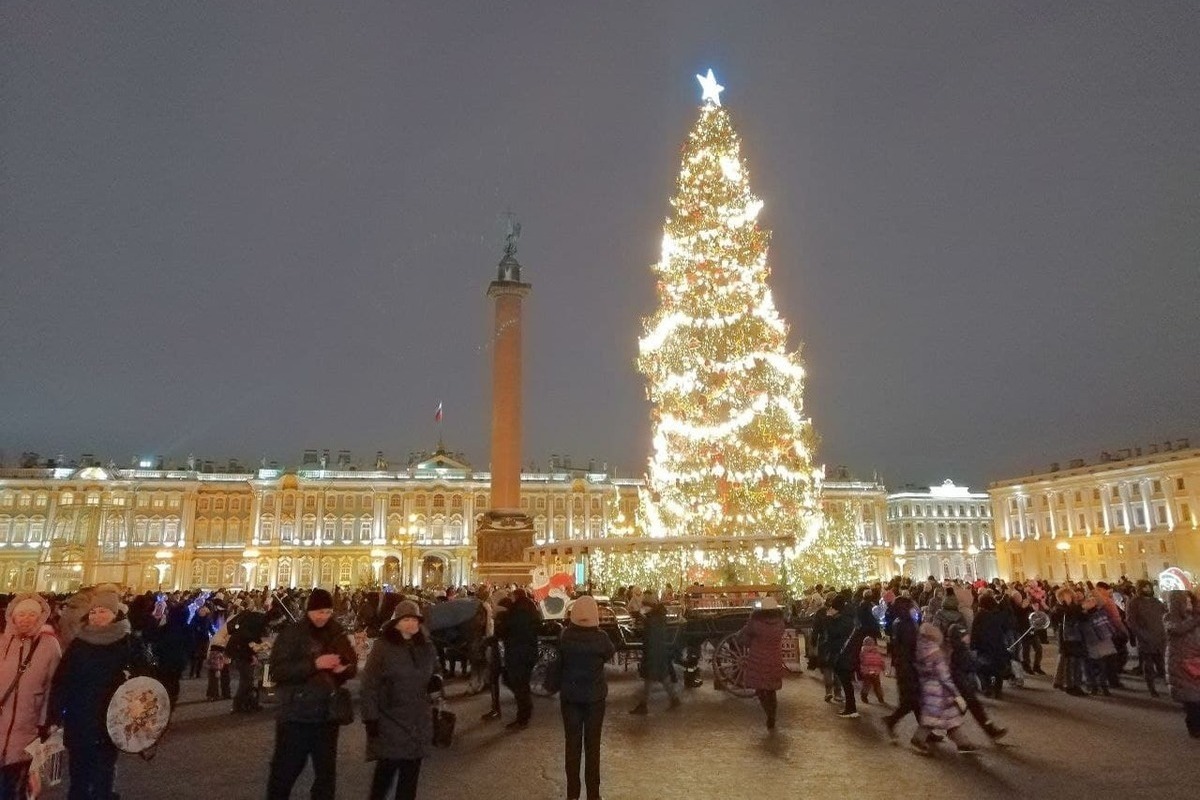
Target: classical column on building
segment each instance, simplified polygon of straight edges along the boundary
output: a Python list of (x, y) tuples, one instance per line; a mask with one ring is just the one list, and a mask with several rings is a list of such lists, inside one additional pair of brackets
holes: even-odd
[(522, 301), (531, 292), (531, 285), (521, 281), (520, 266), (515, 257), (519, 225), (512, 222), (496, 280), (489, 284), (487, 295), (494, 300), (492, 411), (490, 508), (482, 516), (477, 536), (478, 576), (480, 581), (528, 583), (530, 579), (530, 565), (526, 560), (525, 550), (533, 545), (534, 529), (532, 519), (520, 508), (522, 424)]
[(1112, 520), (1110, 504), (1110, 485), (1106, 483), (1099, 484), (1100, 504), (1103, 522), (1103, 534), (1109, 534), (1112, 530)]

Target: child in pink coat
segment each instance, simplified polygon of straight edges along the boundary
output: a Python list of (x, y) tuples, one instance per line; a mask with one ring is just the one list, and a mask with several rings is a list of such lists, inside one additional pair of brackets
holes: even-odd
[(869, 703), (868, 694), (872, 688), (880, 704), (885, 703), (881, 686), (881, 677), (885, 668), (885, 659), (874, 637), (867, 636), (863, 640), (859, 653), (859, 673), (861, 681), (860, 699), (865, 703)]

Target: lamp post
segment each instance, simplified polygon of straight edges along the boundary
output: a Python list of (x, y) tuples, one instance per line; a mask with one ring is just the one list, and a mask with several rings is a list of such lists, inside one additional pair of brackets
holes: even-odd
[(904, 565), (906, 561), (906, 549), (903, 543), (899, 543), (893, 547), (893, 556), (898, 565), (898, 573), (900, 577), (904, 577)]
[(375, 572), (376, 583), (382, 588), (382, 570), (386, 556), (386, 551), (379, 548), (375, 548), (370, 551), (371, 562)]
[(165, 579), (166, 572), (170, 567), (173, 556), (172, 552), (168, 550), (160, 550), (154, 555), (158, 562), (153, 565), (158, 574), (158, 581), (159, 589), (161, 589)]
[(254, 572), (260, 552), (255, 548), (251, 547), (244, 550), (242, 555), (244, 560), (242, 565), (246, 572), (245, 585), (247, 590), (253, 589), (253, 578)]
[(1061, 540), (1056, 543), (1055, 547), (1062, 555), (1064, 570), (1064, 575), (1065, 581), (1070, 582), (1068, 555), (1072, 546), (1067, 541)]
[(413, 562), (414, 543), (416, 536), (417, 528), (416, 524), (418, 516), (414, 513), (410, 513), (408, 517), (407, 538), (406, 546), (407, 578), (405, 585), (411, 586), (415, 585), (416, 579), (416, 575)]
[(980, 551), (978, 547), (972, 543), (967, 549), (966, 552), (970, 559), (972, 576), (973, 580), (979, 578), (977, 566), (977, 557)]

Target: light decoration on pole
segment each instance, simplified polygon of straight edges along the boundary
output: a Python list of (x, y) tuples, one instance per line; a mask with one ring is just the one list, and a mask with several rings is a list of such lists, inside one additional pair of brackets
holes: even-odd
[(242, 556), (243, 560), (242, 565), (246, 572), (245, 583), (246, 590), (250, 590), (254, 588), (254, 571), (257, 565), (257, 561), (260, 555), (260, 551), (257, 548), (251, 547), (243, 550)]
[[(768, 286), (767, 233), (755, 221), (764, 204), (750, 190), (748, 175), (729, 113), (719, 104), (722, 88), (711, 71), (698, 77), (704, 92), (699, 119), (685, 143), (671, 214), (664, 226), (660, 261), (656, 265), (658, 309), (645, 320), (638, 361), (653, 408), (652, 452), (638, 520), (645, 534), (655, 538), (678, 536), (747, 536), (771, 550), (772, 539), (790, 539), (786, 553), (777, 548), (772, 559), (784, 566), (810, 546), (821, 530), (820, 491), (821, 471), (813, 467), (814, 432), (803, 407), (804, 369), (798, 352), (788, 351), (788, 326), (778, 315)], [(755, 561), (770, 564), (751, 549), (744, 553), (707, 553), (706, 561), (732, 573), (757, 573)]]

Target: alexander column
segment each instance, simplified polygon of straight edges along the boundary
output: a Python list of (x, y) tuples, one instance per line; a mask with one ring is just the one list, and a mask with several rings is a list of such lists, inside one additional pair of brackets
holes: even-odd
[(490, 284), (487, 293), (495, 302), (493, 341), (493, 368), (490, 509), (483, 514), (477, 529), (477, 579), (486, 582), (527, 584), (530, 580), (530, 566), (525, 559), (525, 550), (533, 544), (533, 526), (531, 518), (520, 509), (522, 421), (522, 301), (531, 291), (531, 285), (521, 281), (521, 267), (515, 257), (520, 225), (510, 220), (503, 259), (499, 262), (497, 279)]

